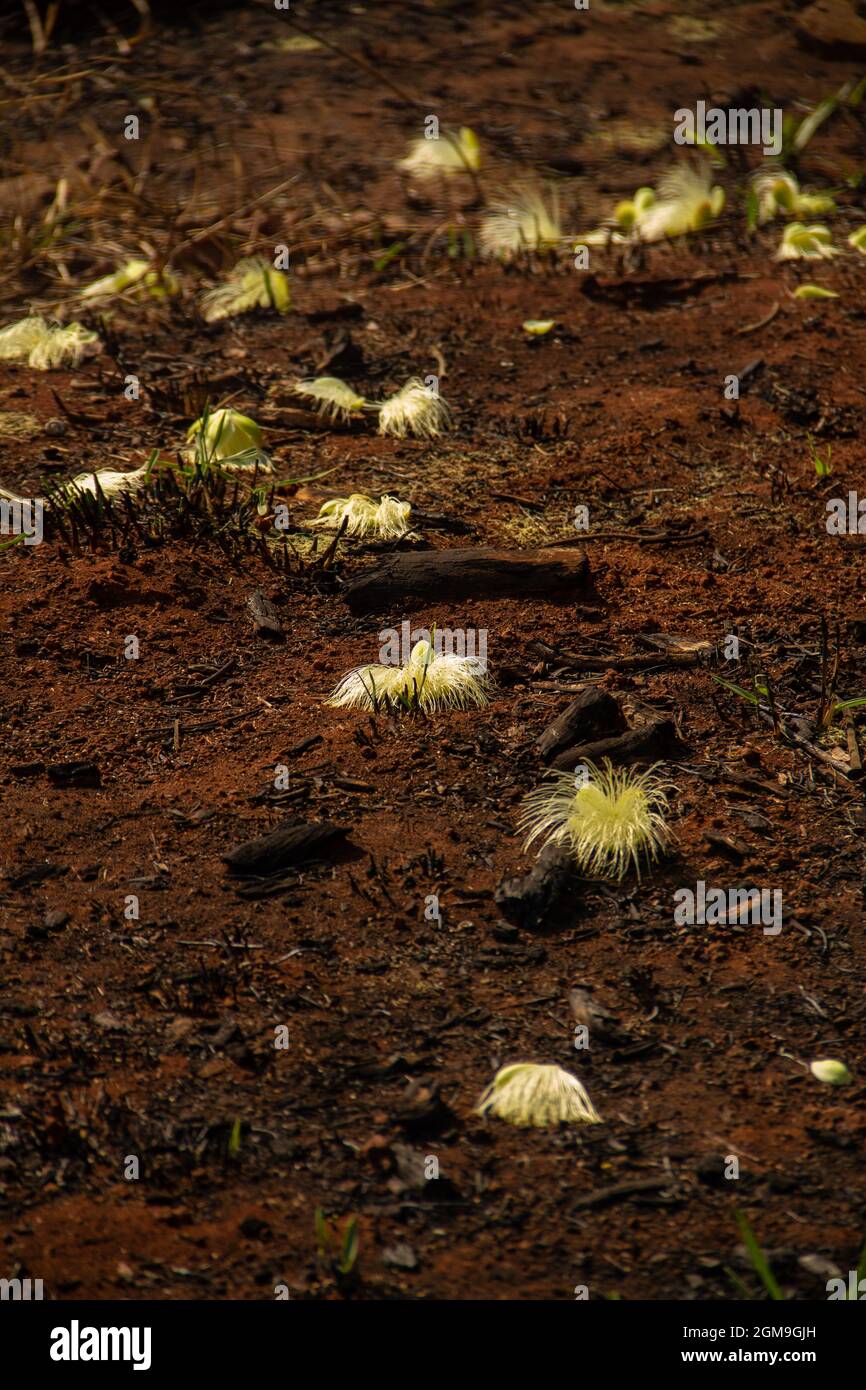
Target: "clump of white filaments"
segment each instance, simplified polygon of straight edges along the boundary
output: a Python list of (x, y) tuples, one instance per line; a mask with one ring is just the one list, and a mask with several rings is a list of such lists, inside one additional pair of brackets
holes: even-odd
[(448, 177), (463, 173), (477, 173), (481, 166), (481, 149), (479, 140), (471, 128), (463, 127), (456, 133), (444, 130), (430, 138), (422, 137), (413, 141), (408, 155), (399, 162), (399, 167), (418, 178), (428, 179), (440, 176)]
[(204, 293), (201, 298), (202, 311), (207, 322), (215, 322), (246, 313), (256, 309), (272, 309), (282, 315), (289, 310), (291, 299), (288, 276), (262, 257), (251, 257), (240, 260), (224, 281)]
[(310, 403), (325, 418), (346, 420), (371, 407), (369, 402), (349, 385), (338, 378), (329, 376), (299, 380), (293, 386), (294, 393)]
[(529, 252), (542, 253), (556, 249), (563, 239), (558, 196), (555, 189), (546, 197), (538, 187), (519, 187), (492, 202), (490, 211), (482, 220), (479, 232), (479, 244), (483, 255), (509, 260)]
[(815, 217), (832, 213), (836, 210), (835, 200), (827, 195), (803, 193), (795, 175), (778, 167), (770, 167), (758, 171), (753, 180), (754, 193), (757, 199), (757, 223), (762, 225), (780, 215), (789, 218)]
[(67, 488), (73, 493), (89, 493), (95, 496), (103, 495), (107, 497), (119, 496), (125, 493), (136, 493), (144, 487), (150, 475), (150, 470), (146, 464), (137, 469), (126, 473), (115, 470), (103, 469), (78, 474), (66, 484), (61, 485), (60, 493), (65, 495)]
[(725, 193), (721, 186), (713, 185), (709, 167), (683, 163), (668, 172), (660, 181), (656, 197), (650, 198), (644, 197), (643, 206), (637, 207), (632, 226), (633, 233), (641, 241), (654, 242), (705, 229), (719, 216), (725, 206)]
[(345, 519), (345, 535), (360, 538), (397, 539), (407, 534), (409, 528), (410, 504), (385, 494), (378, 503), (364, 494), (353, 494), (346, 498), (336, 498), (325, 502), (320, 509), (319, 516), (307, 524), (336, 530), (340, 530)]
[(158, 299), (174, 294), (181, 288), (177, 279), (166, 267), (160, 270), (153, 267), (149, 261), (133, 258), (113, 272), (84, 287), (79, 293), (82, 299), (108, 299), (132, 290), (135, 297), (150, 296)]
[(640, 773), (630, 769), (614, 769), (606, 759), (601, 769), (585, 763), (586, 779), (582, 773), (552, 772), (547, 781), (524, 799), (519, 825), (526, 837), (524, 850), (540, 840), (542, 850), (548, 843), (567, 847), (577, 867), (586, 874), (621, 879), (632, 865), (640, 877), (641, 857), (650, 862), (666, 849), (670, 839), (665, 817), (668, 809), (667, 794), (671, 787), (656, 776), (653, 769)]
[(552, 1128), (561, 1123), (603, 1123), (584, 1087), (576, 1077), (555, 1065), (518, 1063), (502, 1067), (480, 1098), (475, 1111), (480, 1115), (492, 1114), (518, 1127)]
[(799, 222), (793, 222), (786, 227), (779, 247), (775, 256), (776, 260), (781, 261), (801, 259), (814, 260), (830, 259), (839, 254), (839, 249), (832, 244), (832, 234), (829, 228), (821, 224), (806, 225)]
[(427, 385), (419, 378), (413, 377), (398, 391), (379, 405), (379, 431), (381, 435), (403, 438), (410, 436), (427, 439), (434, 438), (451, 427), (453, 418), (450, 407), (437, 391)]
[(612, 215), (604, 225), (579, 237), (579, 245), (605, 247), (609, 245), (619, 245), (627, 243), (635, 232), (638, 222), (655, 202), (656, 197), (655, 190), (650, 187), (644, 186), (637, 189), (631, 199), (622, 199), (615, 207)]
[(341, 680), (326, 703), (331, 706), (376, 710), (381, 706), (417, 708), (426, 713), (446, 709), (464, 709), (484, 706), (489, 700), (490, 678), (484, 666), (476, 659), (452, 653), (437, 654), (430, 641), (420, 640), (412, 649), (409, 660), (403, 667), (375, 664), (356, 668)]
[(24, 363), (37, 370), (48, 370), (65, 366), (77, 367), (85, 357), (101, 350), (98, 335), (75, 322), (65, 326), (53, 324), (38, 316), (30, 316), (0, 331), (0, 360)]

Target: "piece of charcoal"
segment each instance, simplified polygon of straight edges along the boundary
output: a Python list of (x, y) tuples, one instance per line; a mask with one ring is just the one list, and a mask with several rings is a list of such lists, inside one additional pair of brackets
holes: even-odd
[(395, 553), (377, 565), (363, 571), (346, 585), (343, 596), (351, 611), (357, 613), (386, 608), (408, 600), (443, 601), (477, 597), (533, 597), (551, 602), (566, 602), (584, 594), (589, 584), (589, 564), (583, 549), (502, 550), (491, 548), (448, 548), (434, 551)]
[(666, 757), (676, 754), (680, 746), (673, 720), (663, 719), (648, 724), (636, 729), (631, 729), (619, 735), (565, 749), (552, 760), (552, 767), (561, 770), (572, 770), (579, 764), (585, 762), (598, 763), (605, 758), (615, 765)]
[(591, 1040), (595, 1039), (612, 1046), (625, 1046), (633, 1041), (630, 1035), (622, 1029), (617, 1018), (594, 997), (590, 988), (574, 987), (569, 993), (569, 1003), (574, 1019), (589, 1030)]
[(574, 865), (570, 853), (564, 846), (549, 844), (543, 849), (531, 871), (527, 876), (504, 879), (495, 890), (495, 901), (505, 917), (520, 926), (536, 928), (542, 925), (574, 877)]
[(12, 776), (22, 779), (38, 775), (45, 771), (45, 764), (41, 761), (33, 761), (31, 762), (12, 765), (9, 770)]
[(255, 590), (247, 599), (247, 603), (257, 635), (280, 641), (284, 639), (284, 631), (275, 607), (261, 591)]
[(47, 860), (30, 862), (17, 868), (13, 868), (6, 871), (4, 875), (11, 888), (29, 887), (42, 883), (45, 879), (64, 876), (69, 872), (68, 867), (56, 864)]
[(348, 831), (326, 822), (318, 823), (291, 821), (283, 824), (267, 834), (238, 845), (222, 857), (233, 873), (266, 876), (295, 865), (326, 857), (345, 837)]
[(98, 765), (92, 761), (70, 761), (47, 766), (47, 775), (53, 784), (60, 787), (101, 787), (101, 774)]
[(541, 760), (547, 761), (563, 750), (602, 736), (618, 735), (626, 729), (626, 720), (617, 700), (607, 692), (594, 686), (588, 686), (567, 707), (559, 716), (546, 727), (535, 743)]

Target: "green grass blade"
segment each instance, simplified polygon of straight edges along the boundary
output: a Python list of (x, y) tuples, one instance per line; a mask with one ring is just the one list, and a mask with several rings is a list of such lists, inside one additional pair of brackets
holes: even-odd
[(784, 1301), (784, 1297), (764, 1254), (744, 1213), (737, 1210), (735, 1214), (736, 1220), (754, 1268), (771, 1299), (775, 1301)]
[(728, 682), (712, 673), (710, 673), (713, 680), (731, 692), (745, 699), (756, 706), (760, 703), (758, 697), (753, 693), (735, 684)]

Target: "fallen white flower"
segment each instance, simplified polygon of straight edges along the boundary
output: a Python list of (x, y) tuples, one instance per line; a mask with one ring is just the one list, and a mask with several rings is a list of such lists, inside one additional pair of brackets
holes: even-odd
[(834, 212), (836, 208), (834, 200), (827, 195), (801, 193), (798, 181), (792, 173), (777, 168), (758, 171), (752, 183), (758, 200), (757, 222), (760, 226), (779, 215), (798, 218), (816, 216)]
[(99, 279), (83, 288), (80, 293), (81, 298), (109, 298), (132, 288), (156, 298), (160, 298), (176, 293), (179, 287), (179, 283), (174, 275), (166, 269), (159, 271), (152, 269), (150, 262), (134, 258), (126, 263), (116, 271)]
[(0, 360), (26, 363), (34, 369), (47, 370), (64, 366), (77, 367), (85, 357), (99, 351), (101, 347), (98, 335), (76, 322), (65, 326), (50, 323), (38, 316), (30, 316), (0, 331)]
[(136, 492), (144, 486), (148, 477), (148, 466), (144, 465), (138, 469), (125, 473), (116, 470), (104, 469), (81, 473), (72, 478), (68, 484), (62, 485), (78, 492), (86, 492), (98, 496), (100, 492), (107, 497)]
[(370, 408), (370, 404), (350, 386), (339, 378), (328, 376), (298, 380), (293, 387), (294, 393), (301, 397), (314, 403), (319, 413), (327, 418), (347, 420), (365, 409)]
[(409, 529), (410, 504), (386, 495), (378, 503), (363, 494), (353, 494), (346, 498), (336, 498), (325, 502), (320, 509), (319, 516), (308, 524), (339, 530), (346, 519), (346, 535), (362, 538), (372, 536), (382, 539), (396, 539), (406, 534)]
[(840, 250), (832, 245), (832, 235), (829, 228), (821, 224), (805, 225), (795, 221), (786, 227), (779, 247), (774, 258), (778, 261), (801, 259), (828, 259), (838, 254)]
[(548, 774), (548, 780), (525, 798), (519, 824), (526, 837), (524, 849), (541, 839), (541, 850), (550, 843), (568, 847), (577, 866), (586, 873), (622, 878), (632, 864), (640, 875), (640, 855), (651, 861), (667, 846), (669, 835), (664, 818), (667, 810), (666, 785), (650, 769), (642, 774), (629, 768), (615, 769), (606, 761), (601, 769), (585, 763), (586, 780), (572, 772), (555, 771)]
[(262, 428), (249, 417), (229, 408), (221, 408), (195, 421), (187, 432), (187, 458), (205, 468), (216, 465), (227, 471), (247, 471), (258, 467), (260, 471), (272, 472), (272, 463), (262, 448)]
[(819, 1059), (811, 1062), (810, 1070), (817, 1079), (827, 1084), (838, 1086), (850, 1083), (851, 1075), (846, 1065), (840, 1061), (833, 1059)]
[(399, 167), (420, 178), (427, 179), (441, 175), (450, 176), (467, 172), (477, 173), (481, 166), (481, 148), (477, 136), (469, 127), (462, 127), (457, 134), (442, 130), (436, 138), (422, 137), (413, 141), (408, 155), (399, 162)]
[(422, 639), (413, 647), (408, 663), (403, 667), (375, 664), (356, 668), (341, 680), (326, 703), (330, 706), (375, 710), (381, 705), (417, 707), (426, 712), (452, 708), (463, 709), (487, 705), (490, 680), (485, 668), (475, 659), (448, 653), (437, 655), (431, 642)]
[(421, 438), (434, 438), (452, 425), (452, 414), (447, 402), (434, 390), (423, 383), (420, 378), (413, 377), (394, 395), (386, 399), (379, 407), (379, 434), (403, 438), (409, 435)]
[(603, 1123), (584, 1087), (574, 1076), (555, 1065), (517, 1063), (502, 1068), (480, 1098), (475, 1111), (480, 1115), (492, 1114), (516, 1126), (525, 1127), (551, 1128), (560, 1123)]
[(288, 276), (263, 258), (253, 257), (240, 260), (224, 282), (205, 292), (201, 298), (203, 314), (209, 323), (249, 312), (255, 308), (272, 309), (281, 314), (288, 312), (291, 300)]
[(491, 203), (491, 211), (482, 221), (479, 234), (479, 242), (482, 254), (508, 260), (528, 252), (544, 252), (555, 248), (561, 243), (563, 236), (560, 220), (558, 196), (554, 188), (546, 201), (542, 191), (532, 186), (518, 188)]
[(713, 186), (709, 167), (683, 163), (671, 170), (660, 182), (656, 198), (652, 202), (644, 201), (640, 209), (636, 208), (633, 229), (641, 241), (650, 242), (676, 237), (705, 228), (721, 213), (725, 203), (725, 192), (720, 186)]

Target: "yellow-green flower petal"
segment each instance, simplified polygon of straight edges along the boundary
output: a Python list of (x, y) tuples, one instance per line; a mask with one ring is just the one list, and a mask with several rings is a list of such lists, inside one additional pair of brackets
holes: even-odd
[(793, 298), (801, 300), (817, 300), (834, 299), (839, 298), (838, 293), (813, 284), (803, 284), (796, 289), (793, 293)]
[(837, 1086), (848, 1084), (851, 1080), (851, 1076), (846, 1065), (842, 1062), (834, 1059), (819, 1059), (811, 1062), (810, 1070), (816, 1078), (826, 1084)]

